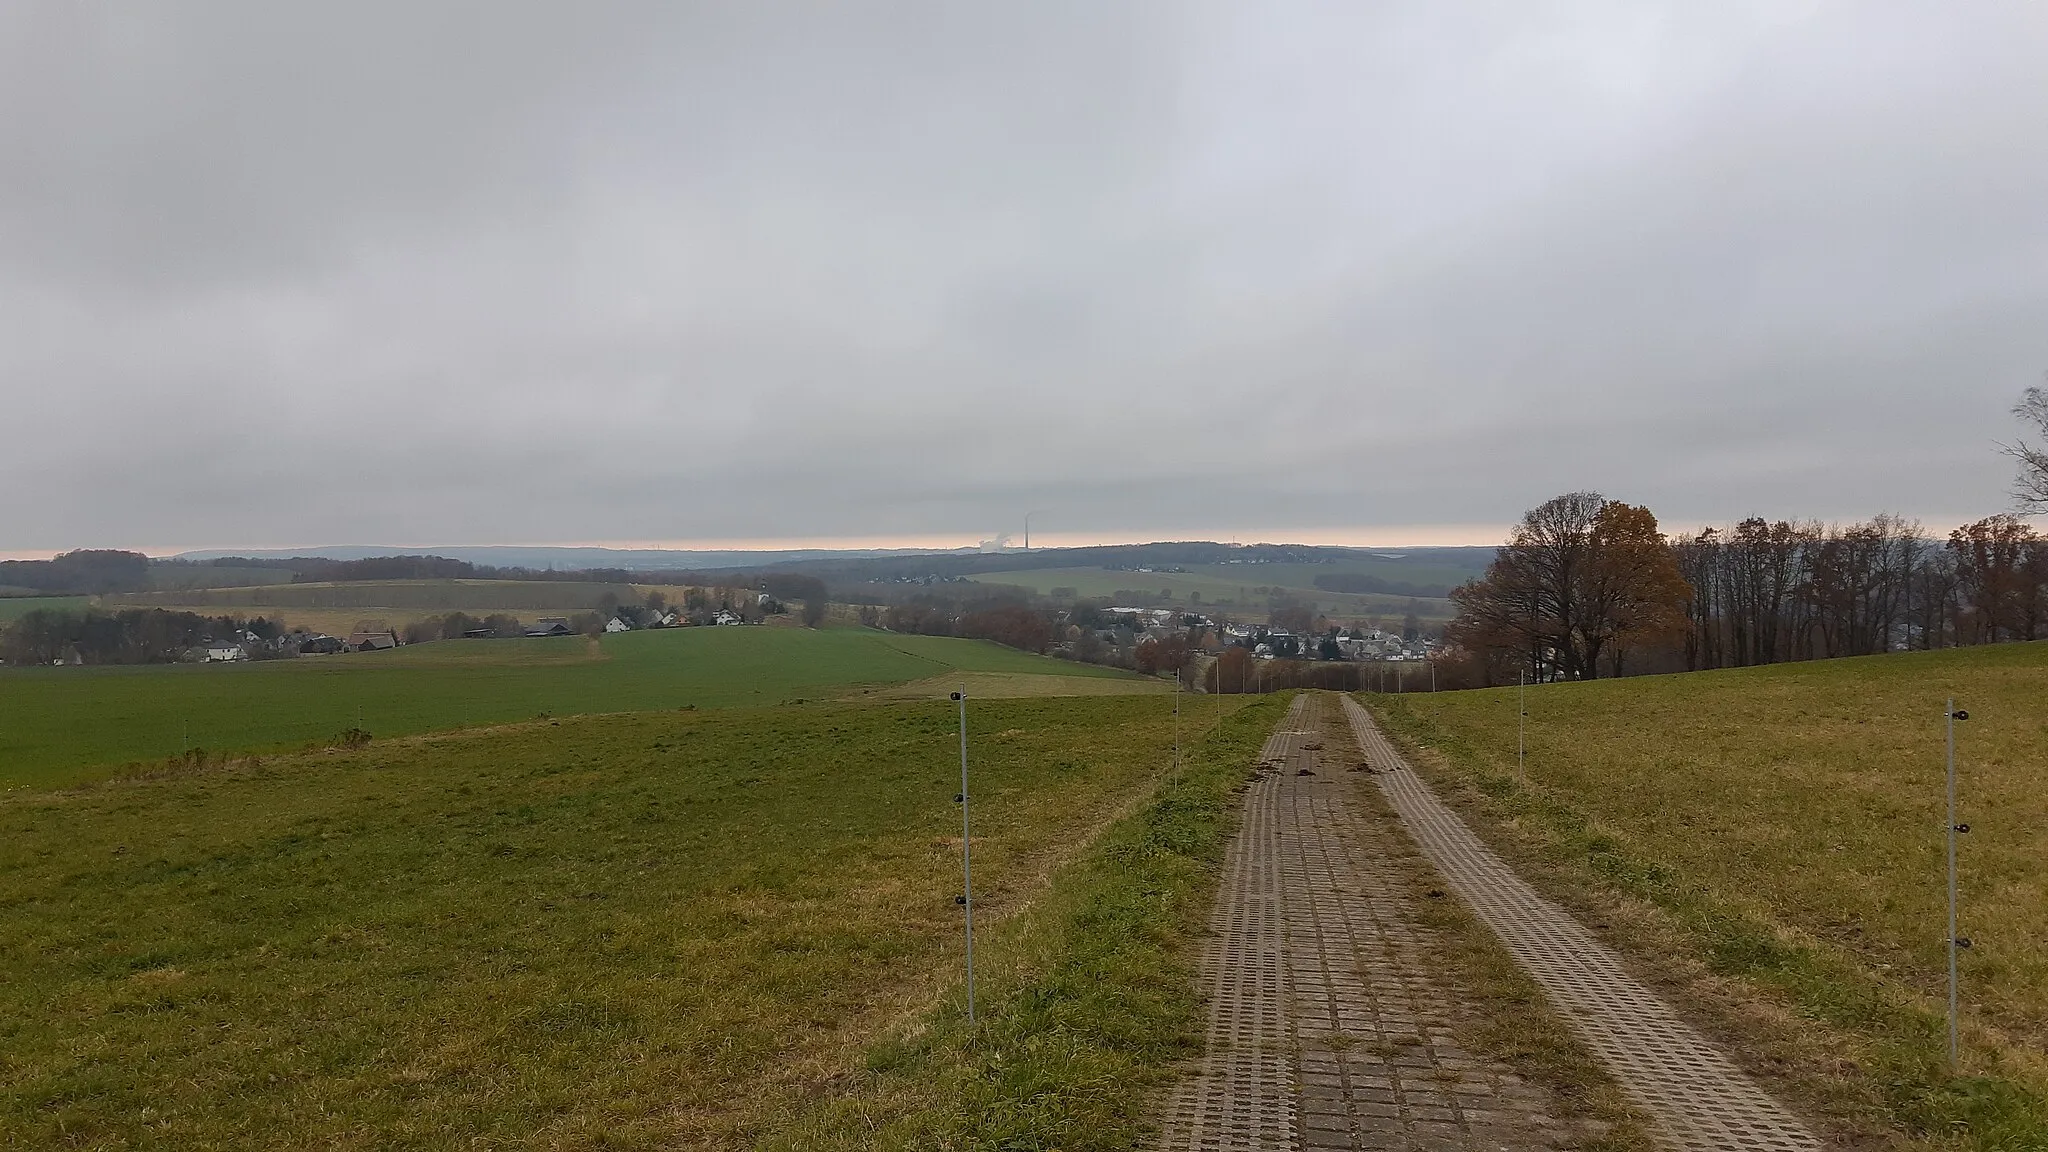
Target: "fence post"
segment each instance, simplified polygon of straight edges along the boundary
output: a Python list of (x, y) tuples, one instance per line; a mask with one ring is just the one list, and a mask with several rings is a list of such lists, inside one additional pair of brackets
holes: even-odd
[(1968, 718), (1968, 712), (1956, 709), (1951, 696), (1946, 707), (1946, 818), (1948, 1001), (1948, 1054), (1952, 1072), (1959, 1066), (1959, 1006), (1958, 949), (1970, 947), (1970, 939), (1957, 936), (1958, 920), (1958, 836), (1968, 832), (1969, 824), (1956, 822), (1957, 778), (1955, 752), (1955, 723)]
[(967, 1013), (969, 1025), (975, 1024), (971, 863), (971, 828), (969, 813), (966, 694), (964, 689), (951, 695), (958, 705), (961, 790), (959, 797), (962, 812), (963, 842), (963, 895), (959, 898), (964, 910)]

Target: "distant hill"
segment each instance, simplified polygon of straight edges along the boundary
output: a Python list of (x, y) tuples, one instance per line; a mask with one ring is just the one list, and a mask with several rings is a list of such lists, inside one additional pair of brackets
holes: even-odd
[[(564, 571), (595, 570), (641, 572), (674, 570), (710, 574), (769, 569), (815, 575), (834, 583), (928, 576), (961, 577), (1068, 567), (1133, 568), (1208, 565), (1246, 566), (1248, 576), (1259, 565), (1352, 565), (1366, 563), (1388, 583), (1379, 590), (1440, 595), (1445, 570), (1477, 576), (1496, 552), (1493, 547), (1359, 548), (1264, 543), (1245, 545), (1200, 541), (1183, 541), (1005, 551), (901, 549), (684, 550), (519, 546), (471, 546), (392, 548), (353, 545), (297, 549), (213, 550), (184, 552), (172, 559), (201, 563), (230, 556), (262, 560), (317, 558), (344, 561), (401, 555), (435, 556), (493, 567)], [(1434, 578), (1402, 581), (1399, 569), (1429, 570)]]
[(400, 555), (430, 555), (495, 567), (570, 570), (597, 569), (730, 569), (764, 567), (802, 561), (919, 555), (947, 555), (951, 552), (911, 549), (845, 550), (687, 550), (538, 546), (476, 546), (392, 547), (347, 545), (306, 548), (202, 550), (180, 553), (171, 559), (202, 562), (231, 557), (278, 559), (305, 557), (339, 560), (355, 560)]

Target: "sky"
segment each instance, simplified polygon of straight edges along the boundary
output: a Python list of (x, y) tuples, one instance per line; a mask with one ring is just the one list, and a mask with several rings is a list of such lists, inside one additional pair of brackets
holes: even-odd
[(343, 544), (968, 544), (1032, 525), (1034, 544), (1194, 538), (1379, 544), (1485, 543), (1546, 497), (1585, 488), (1647, 506), (1674, 527), (1763, 516), (1847, 521), (1893, 511), (1941, 528), (2008, 509), (2010, 406), (2048, 367), (2048, 7), (2035, 3), (1278, 2), (440, 3), (91, 5), (21, 0), (0, 7), (0, 553)]

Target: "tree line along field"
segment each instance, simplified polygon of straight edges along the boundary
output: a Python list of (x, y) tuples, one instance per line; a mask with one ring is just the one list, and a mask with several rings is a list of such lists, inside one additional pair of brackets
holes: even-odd
[[(931, 1142), (1104, 1148), (1133, 1134), (1147, 1081), (1178, 1056), (1195, 1006), (1176, 950), (1202, 919), (1202, 865), (1219, 843), (1231, 789), (1285, 701), (1225, 701), (1185, 723), (1186, 773), (1166, 783), (1176, 729), (1167, 701), (1129, 697), (985, 702), (972, 706), (976, 874), (986, 1031), (970, 1045), (959, 1030), (959, 772), (953, 707), (945, 701), (589, 717), (290, 756), (0, 799), (0, 1132), (29, 1147), (634, 1147), (773, 1144), (779, 1133), (920, 1132)], [(1113, 858), (1073, 871), (1105, 835)]]
[(102, 599), (108, 607), (171, 607), (218, 612), (227, 609), (256, 613), (270, 610), (289, 618), (291, 609), (374, 611), (425, 614), (452, 611), (586, 610), (596, 608), (607, 594), (619, 603), (638, 602), (643, 594), (632, 585), (582, 581), (457, 580), (389, 580), (322, 583), (284, 583), (248, 587), (187, 589), (172, 591), (110, 595)]
[[(1757, 986), (1831, 1038), (1813, 1041), (1822, 1066), (1848, 1066), (1876, 1126), (1926, 1134), (1966, 1128), (1978, 1148), (2048, 1147), (2048, 837), (2048, 646), (2017, 644), (1623, 680), (1546, 684), (1527, 690), (1527, 786), (1516, 783), (1516, 689), (1378, 697), (1373, 706), (1402, 738), (1441, 754), (1424, 760), (1446, 781), (1475, 786), (1496, 815), (1541, 843), (1552, 858), (1672, 914), (1716, 972)], [(1945, 1064), (1946, 943), (1945, 907), (1944, 708), (1951, 695), (1970, 717), (1958, 726), (1961, 912), (1965, 1079), (1949, 1078)]]
[[(449, 579), (287, 583), (105, 595), (90, 601), (103, 609), (152, 608), (203, 615), (231, 614), (281, 619), (290, 626), (344, 637), (365, 622), (400, 630), (413, 621), (457, 611), (482, 618), (495, 613), (514, 613), (529, 622), (544, 616), (571, 616), (615, 604), (643, 603), (656, 592), (680, 606), (691, 587), (587, 581)], [(89, 602), (75, 597), (60, 605), (46, 598), (18, 609), (16, 615), (38, 606), (83, 609)], [(8, 601), (0, 600), (0, 620), (6, 619)]]
[[(1273, 594), (1289, 595), (1332, 619), (1381, 618), (1398, 623), (1412, 606), (1421, 620), (1438, 623), (1451, 619), (1454, 613), (1448, 598), (1387, 593), (1340, 593), (1314, 587), (1315, 576), (1356, 572), (1356, 565), (1264, 564), (1260, 565), (1188, 565), (1185, 572), (1146, 572), (1099, 568), (1057, 568), (996, 572), (974, 577), (975, 582), (1026, 588), (1041, 596), (1052, 596), (1054, 589), (1072, 589), (1075, 596), (1092, 599), (1114, 599), (1119, 591), (1134, 591), (1154, 595), (1170, 591), (1172, 603), (1200, 612), (1203, 608), (1263, 617)], [(1459, 570), (1433, 568), (1415, 572), (1399, 569), (1388, 579), (1433, 580), (1472, 575)], [(1200, 604), (1192, 602), (1193, 594), (1200, 594)]]
[(1125, 673), (1026, 654), (983, 641), (897, 635), (863, 629), (690, 628), (625, 633), (603, 637), (439, 642), (380, 652), (251, 664), (0, 669), (0, 786), (59, 786), (114, 773), (128, 763), (160, 761), (199, 747), (215, 753), (301, 747), (358, 727), (381, 737), (574, 714), (766, 705), (831, 698), (961, 671), (1023, 679), (1022, 692), (1037, 678), (1100, 679), (1148, 692), (1157, 685)]

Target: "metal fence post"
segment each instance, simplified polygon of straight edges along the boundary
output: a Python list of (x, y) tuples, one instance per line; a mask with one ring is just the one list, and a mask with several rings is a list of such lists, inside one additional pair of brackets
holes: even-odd
[(1968, 712), (1956, 709), (1951, 696), (1946, 707), (1946, 818), (1948, 1001), (1948, 1054), (1952, 1071), (1959, 1065), (1959, 995), (1958, 950), (1970, 947), (1970, 939), (1958, 936), (1958, 836), (1968, 832), (1969, 824), (1956, 822), (1957, 778), (1955, 752), (1955, 723), (1968, 718)]
[(1175, 677), (1174, 722), (1174, 747), (1173, 780), (1177, 789), (1180, 777), (1181, 743), (1180, 712), (1181, 693), (1180, 671), (1176, 668)]
[(971, 827), (969, 814), (966, 695), (964, 689), (951, 695), (958, 705), (961, 782), (960, 800), (963, 832), (963, 895), (959, 898), (964, 910), (967, 1013), (969, 1025), (975, 1024), (971, 863)]

